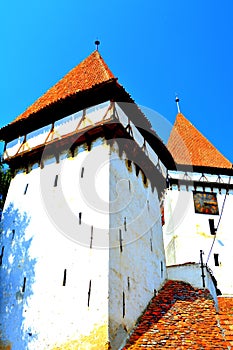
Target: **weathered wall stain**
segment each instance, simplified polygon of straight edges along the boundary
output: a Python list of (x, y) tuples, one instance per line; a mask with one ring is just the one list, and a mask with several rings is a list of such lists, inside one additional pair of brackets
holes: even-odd
[(110, 346), (108, 342), (108, 328), (107, 324), (106, 324), (95, 328), (89, 335), (85, 336), (81, 336), (79, 339), (75, 340), (71, 340), (61, 345), (57, 346), (54, 347), (53, 350), (72, 350), (76, 349), (81, 350), (109, 350)]

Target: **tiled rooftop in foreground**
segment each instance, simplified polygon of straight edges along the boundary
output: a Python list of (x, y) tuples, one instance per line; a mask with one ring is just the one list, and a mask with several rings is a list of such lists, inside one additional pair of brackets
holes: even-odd
[(140, 319), (137, 326), (123, 349), (137, 350), (142, 349), (174, 349), (178, 350), (185, 349), (193, 350), (230, 349), (232, 344), (230, 341), (233, 340), (233, 298), (224, 298), (220, 297), (219, 305), (220, 309), (219, 313), (216, 311), (214, 302), (208, 290), (193, 288), (190, 284), (180, 281), (168, 281), (156, 296), (152, 300), (147, 309)]

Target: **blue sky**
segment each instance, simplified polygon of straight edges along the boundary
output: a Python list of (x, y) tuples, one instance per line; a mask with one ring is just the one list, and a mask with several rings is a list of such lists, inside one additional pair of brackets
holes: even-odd
[[(170, 123), (174, 122), (177, 111), (175, 100), (176, 92), (179, 96), (181, 112), (233, 163), (233, 143), (232, 139), (233, 121), (232, 103), (233, 97), (233, 0), (175, 0), (124, 1), (100, 0), (96, 1), (60, 0), (12, 0), (0, 2), (0, 46), (1, 50), (0, 63), (1, 82), (0, 87), (1, 100), (0, 107), (0, 127), (12, 121), (49, 88), (95, 49), (94, 42), (97, 37), (101, 42), (99, 51), (114, 74), (137, 103), (157, 111)], [(151, 122), (156, 128), (156, 122), (151, 116)]]

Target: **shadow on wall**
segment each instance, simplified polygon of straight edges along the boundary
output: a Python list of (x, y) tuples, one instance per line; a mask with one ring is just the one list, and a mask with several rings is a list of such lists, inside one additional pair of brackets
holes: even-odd
[(30, 220), (25, 213), (21, 214), (18, 209), (14, 208), (12, 203), (4, 210), (0, 228), (0, 304), (0, 350), (12, 349), (13, 350), (24, 350), (28, 348), (28, 343), (35, 338), (30, 329), (24, 329), (23, 324), (26, 313), (27, 300), (32, 294), (32, 287), (34, 280), (34, 269), (36, 260), (29, 257), (29, 249), (31, 244), (32, 238), (26, 240), (25, 233), (26, 229), (29, 224)]

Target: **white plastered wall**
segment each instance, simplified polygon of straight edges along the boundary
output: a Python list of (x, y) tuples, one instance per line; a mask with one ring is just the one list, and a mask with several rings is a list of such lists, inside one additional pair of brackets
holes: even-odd
[[(108, 335), (108, 272), (109, 258), (108, 249), (101, 249), (101, 245), (107, 247), (109, 236), (109, 205), (108, 201), (109, 185), (109, 167), (104, 167), (99, 175), (95, 168), (96, 164), (93, 159), (99, 159), (103, 162), (109, 164), (109, 147), (99, 139), (89, 152), (81, 148), (75, 158), (62, 157), (58, 165), (53, 159), (42, 169), (36, 167), (28, 173), (18, 173), (13, 179), (10, 186), (5, 207), (5, 211), (11, 202), (22, 215), (25, 211), (30, 221), (26, 229), (26, 240), (32, 238), (28, 253), (31, 260), (36, 259), (33, 276), (32, 291), (29, 298), (19, 301), (23, 304), (23, 326), (25, 337), (24, 343), (29, 350), (42, 349), (53, 349), (57, 346), (64, 346), (70, 342), (76, 342), (94, 331), (98, 333), (99, 327), (104, 327), (106, 334), (106, 343)], [(90, 192), (90, 185), (94, 187), (95, 181), (102, 190), (102, 198), (97, 198), (93, 206), (88, 203)], [(14, 268), (10, 250), (4, 249), (4, 263), (8, 269)], [(12, 350), (21, 349), (21, 343), (14, 339), (12, 343)], [(29, 288), (29, 276), (24, 273), (24, 265), (21, 272), (27, 279), (25, 289)], [(78, 345), (80, 349), (86, 349), (90, 345), (82, 339), (82, 345)], [(8, 292), (12, 294), (13, 302), (17, 291), (10, 288)], [(17, 320), (12, 312), (12, 322), (17, 325)], [(58, 175), (57, 186), (54, 186), (56, 174)], [(101, 210), (97, 212), (95, 206), (99, 206)], [(12, 222), (9, 231), (15, 226)], [(18, 238), (16, 231), (14, 240)], [(79, 216), (81, 212), (81, 223)], [(66, 276), (64, 281), (65, 269)], [(27, 190), (24, 194), (27, 185)]]
[[(23, 327), (25, 336), (24, 345), (14, 338), (12, 350), (37, 349), (53, 349), (68, 346), (86, 350), (90, 345), (87, 338), (94, 330), (95, 345), (97, 350), (105, 343), (96, 344), (96, 336), (100, 327), (106, 341), (111, 340), (113, 349), (117, 349), (124, 340), (156, 291), (160, 288), (166, 278), (166, 266), (163, 244), (159, 201), (156, 188), (152, 191), (149, 179), (145, 185), (142, 173), (137, 174), (133, 162), (130, 169), (126, 164), (125, 153), (120, 157), (116, 142), (111, 149), (102, 138), (93, 143), (90, 153), (84, 146), (79, 146), (74, 158), (67, 157), (67, 151), (60, 154), (59, 163), (52, 157), (43, 159), (44, 169), (34, 163), (28, 174), (19, 171), (11, 182), (5, 208), (12, 202), (22, 215), (25, 211), (30, 222), (25, 232), (25, 239), (32, 239), (29, 249), (29, 258), (36, 261), (32, 268), (31, 291), (29, 298), (19, 300), (23, 307)], [(50, 134), (51, 128), (47, 127), (28, 136), (27, 143), (9, 143), (8, 154), (14, 155), (18, 150), (22, 152), (42, 143), (47, 138), (58, 138), (62, 135), (75, 130), (83, 114), (79, 112), (55, 125), (55, 133)], [(110, 117), (109, 102), (86, 111), (88, 117), (79, 125), (80, 129), (95, 122), (99, 122), (108, 111)], [(155, 165), (160, 161), (149, 145), (145, 142), (149, 158)], [(13, 268), (11, 253), (5, 250), (4, 261), (6, 268)], [(145, 140), (131, 124), (136, 143), (141, 147)], [(119, 120), (124, 126), (128, 119), (118, 107)], [(29, 287), (30, 278), (22, 271), (22, 276), (27, 278), (26, 291)], [(15, 290), (10, 290), (12, 301), (15, 301)], [(162, 173), (166, 170), (161, 162)], [(119, 240), (120, 229), (122, 248)], [(18, 322), (12, 317), (13, 324)]]
[(124, 151), (120, 158), (117, 143), (114, 143), (111, 152), (110, 175), (110, 251), (109, 284), (110, 302), (109, 306), (110, 328), (110, 338), (112, 342), (113, 349), (119, 349), (127, 334), (132, 330), (138, 318), (144, 310), (156, 291), (159, 290), (166, 277), (166, 266), (162, 235), (162, 231), (159, 200), (156, 188), (152, 191), (149, 179), (145, 185), (140, 171), (137, 176), (136, 173), (133, 161), (129, 168), (127, 165), (127, 157)]
[(204, 284), (203, 286), (202, 271), (200, 264), (193, 264), (195, 263), (188, 264), (188, 263), (183, 265), (169, 266), (167, 267), (167, 271), (168, 279), (171, 280), (178, 280), (183, 281), (189, 283), (195, 288), (204, 289), (202, 288), (207, 288), (212, 296), (214, 300), (216, 309), (218, 309), (218, 303), (216, 291), (215, 287), (212, 280), (211, 276), (206, 267), (203, 268), (203, 272), (205, 276)]
[[(210, 215), (195, 213), (194, 207), (193, 196), (192, 192), (173, 190), (168, 190), (165, 199), (165, 225), (163, 231), (167, 265), (180, 264), (187, 262), (200, 262), (200, 249), (204, 252), (203, 261), (206, 262), (215, 236), (210, 234), (209, 219), (214, 219), (215, 227), (217, 226), (220, 215)], [(211, 268), (218, 283), (218, 287), (223, 294), (233, 294), (233, 279), (232, 274), (233, 256), (232, 252), (233, 240), (233, 219), (232, 215), (233, 201), (233, 194), (227, 194), (224, 209), (211, 254), (208, 261), (208, 266)], [(221, 213), (225, 195), (217, 193), (217, 197), (219, 210), (219, 214)], [(219, 254), (219, 266), (215, 266), (214, 254)]]

